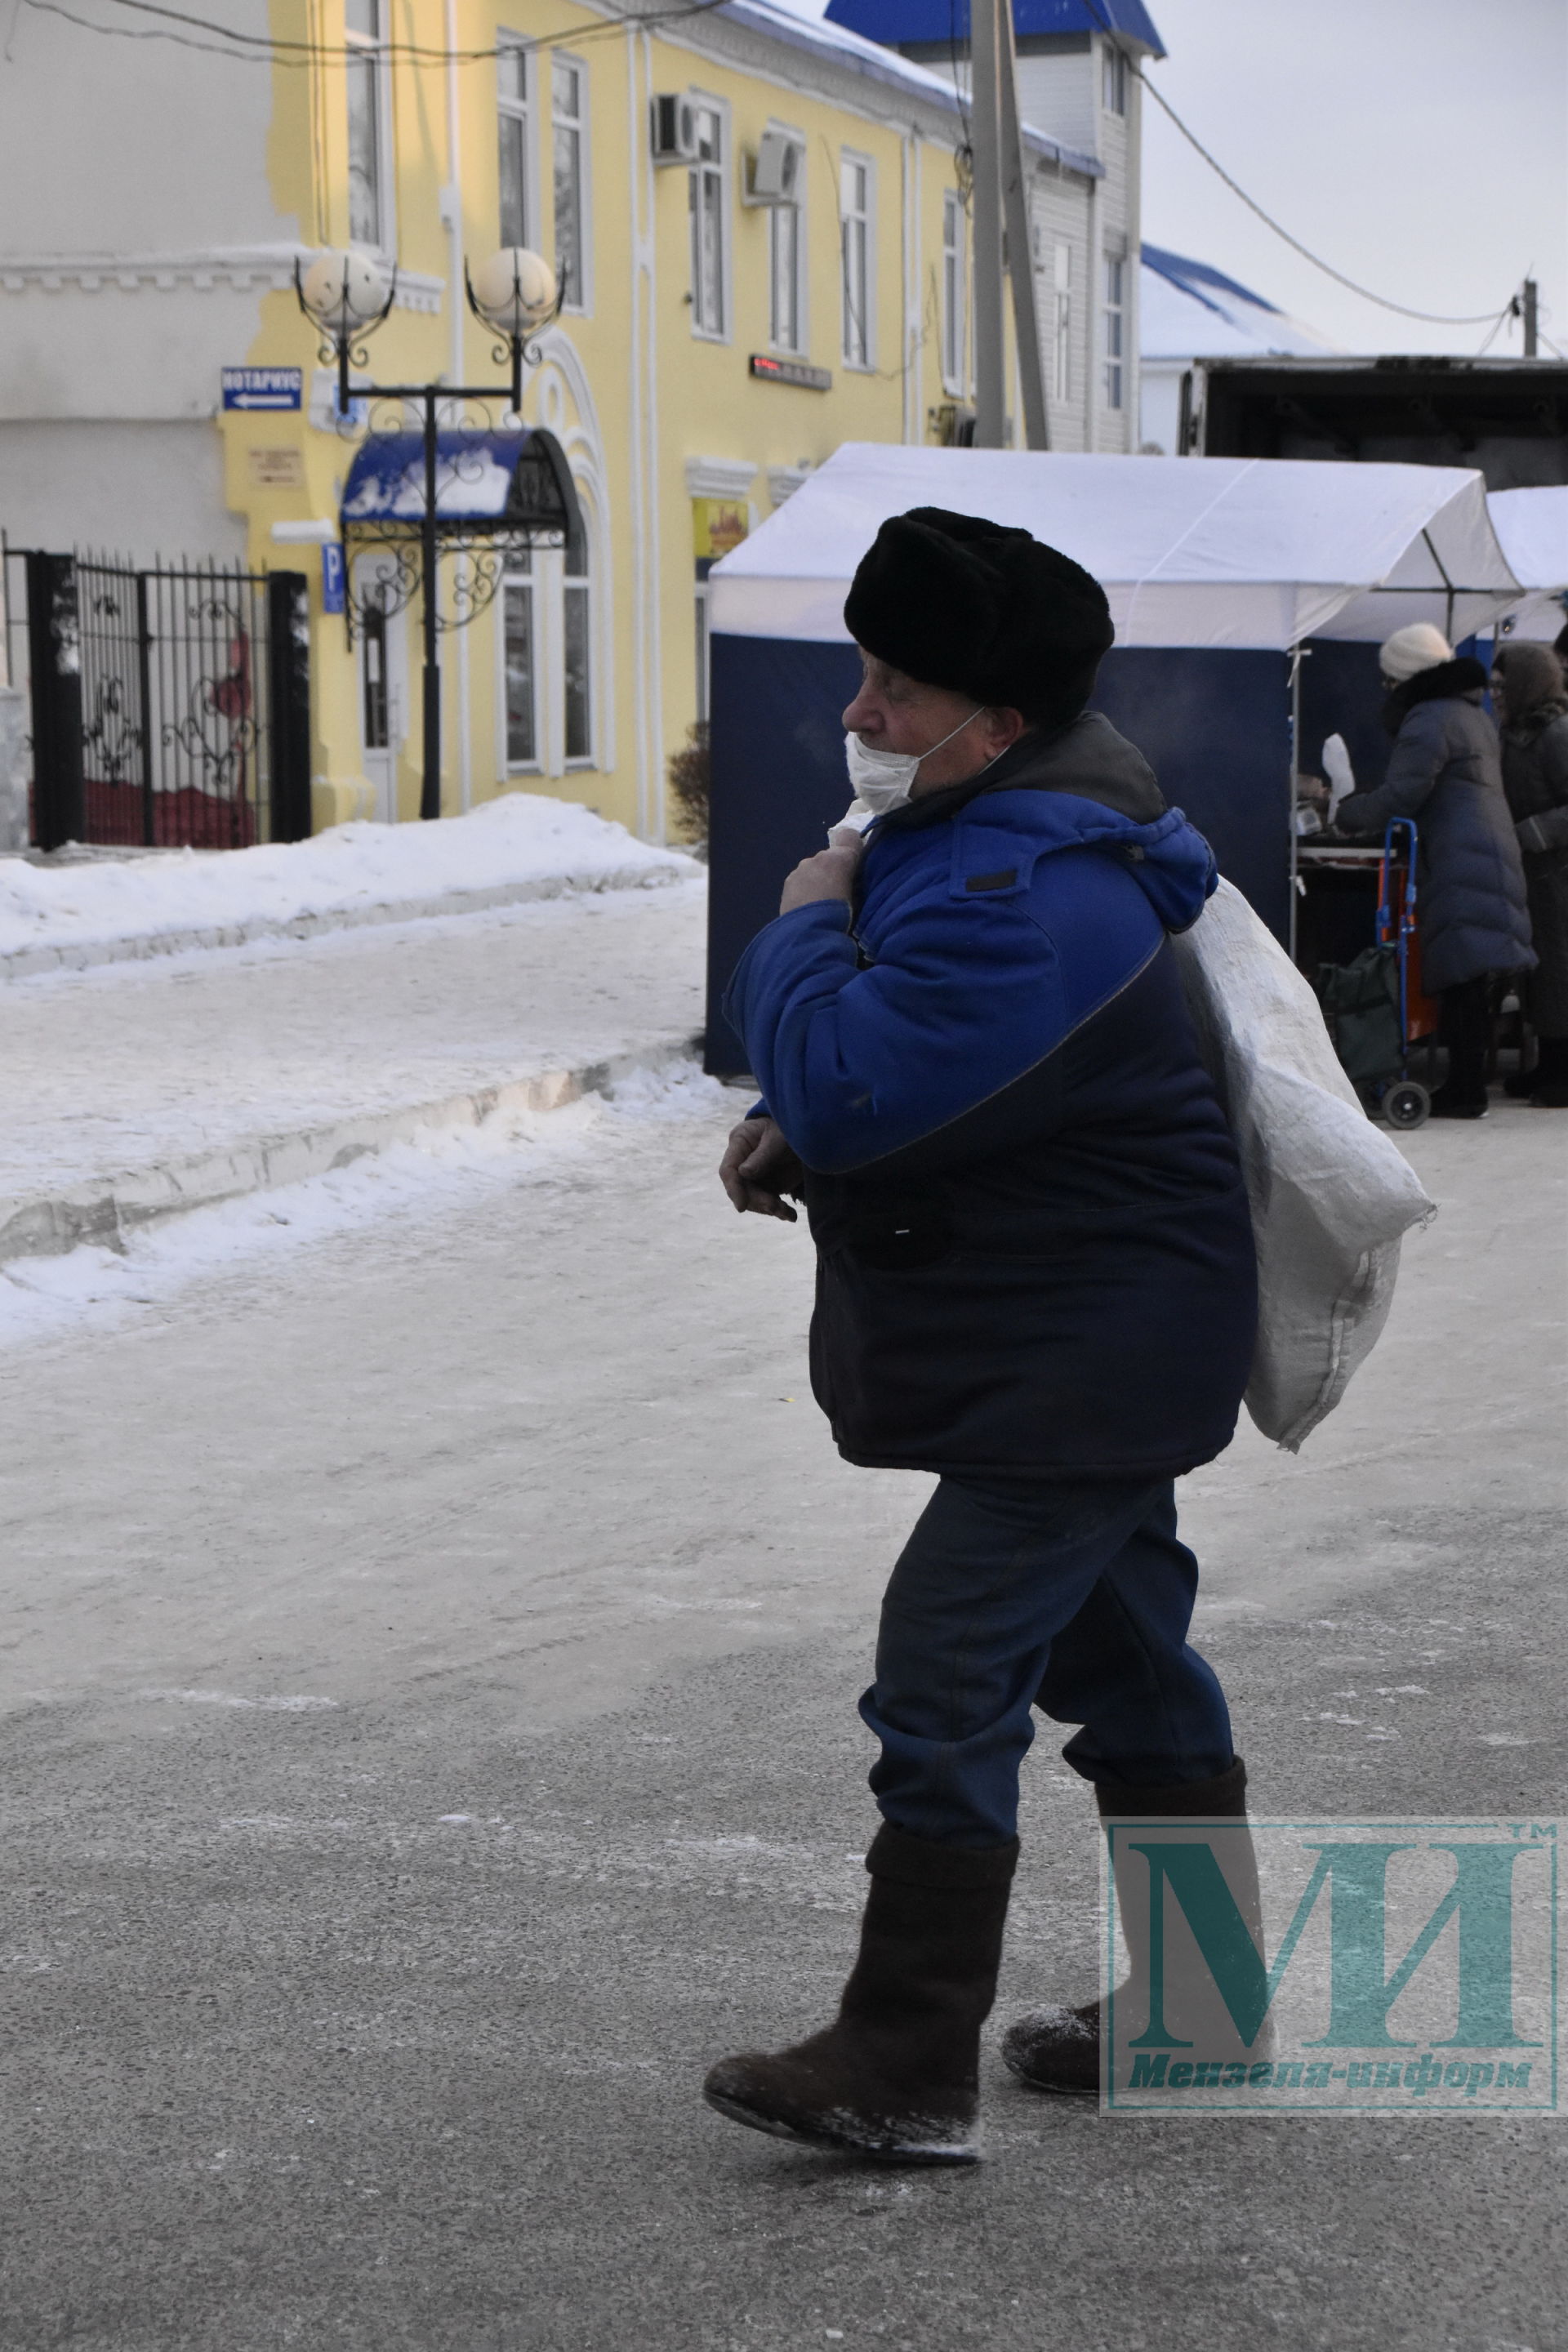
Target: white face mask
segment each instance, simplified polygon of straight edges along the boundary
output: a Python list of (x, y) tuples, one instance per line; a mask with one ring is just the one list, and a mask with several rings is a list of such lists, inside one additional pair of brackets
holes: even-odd
[(875, 815), (881, 815), (909, 800), (919, 767), (982, 714), (982, 705), (925, 753), (917, 755), (879, 751), (868, 748), (858, 734), (851, 732), (846, 735), (846, 768), (858, 801)]

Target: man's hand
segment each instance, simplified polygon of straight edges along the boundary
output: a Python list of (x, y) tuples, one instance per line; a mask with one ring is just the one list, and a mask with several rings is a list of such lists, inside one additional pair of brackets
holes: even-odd
[(804, 1178), (803, 1166), (773, 1118), (756, 1116), (743, 1121), (732, 1129), (719, 1173), (726, 1192), (738, 1213), (752, 1213), (796, 1222), (796, 1212), (781, 1197), (784, 1191), (797, 1192)]
[(787, 877), (779, 904), (781, 915), (810, 903), (833, 900), (852, 901), (856, 876), (864, 845), (851, 846), (833, 846), (803, 860)]

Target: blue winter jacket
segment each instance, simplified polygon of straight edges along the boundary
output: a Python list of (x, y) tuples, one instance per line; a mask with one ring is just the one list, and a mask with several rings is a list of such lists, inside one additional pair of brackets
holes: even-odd
[(799, 1157), (819, 1265), (811, 1349), (814, 1386), (844, 1454), (858, 1463), (981, 1475), (1161, 1480), (1213, 1456), (1229, 1441), (1252, 1359), (1256, 1315), (1256, 1259), (1236, 1148), (1199, 1057), (1166, 935), (1194, 921), (1215, 879), (1208, 845), (1162, 797), (1142, 759), (1097, 714), (1043, 745), (1027, 737), (980, 782), (913, 802), (872, 827), (855, 907), (818, 902), (777, 919), (752, 941), (733, 978), (728, 1005), (772, 1112)]

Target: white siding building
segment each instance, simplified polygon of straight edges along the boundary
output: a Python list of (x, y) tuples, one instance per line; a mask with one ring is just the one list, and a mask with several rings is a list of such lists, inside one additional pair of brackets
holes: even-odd
[[(1142, 0), (1013, 0), (1021, 121), (1058, 144), (1058, 160), (1037, 156), (1027, 164), (1039, 327), (1052, 447), (1073, 452), (1133, 453), (1142, 445), (1140, 423), (1141, 60), (1165, 53)], [(830, 0), (827, 17), (954, 79), (962, 95), (968, 82), (967, 8), (952, 0)]]

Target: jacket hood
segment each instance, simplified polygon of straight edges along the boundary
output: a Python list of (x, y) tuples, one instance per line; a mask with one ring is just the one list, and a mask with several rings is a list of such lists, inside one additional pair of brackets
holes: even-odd
[(948, 824), (967, 823), (1027, 835), (1037, 856), (1069, 848), (1094, 846), (1120, 855), (1128, 863), (1167, 930), (1181, 931), (1192, 925), (1216, 885), (1217, 874), (1209, 845), (1178, 809), (1168, 809), (1152, 771), (1142, 756), (1100, 712), (1087, 712), (1053, 735), (1026, 734), (981, 776), (902, 804), (868, 828), (868, 843)]
[(1086, 712), (1051, 734), (1030, 730), (980, 775), (903, 804), (879, 822), (879, 832), (912, 830), (950, 821), (977, 797), (1020, 790), (1068, 793), (1100, 803), (1139, 822), (1152, 822), (1167, 806), (1152, 769), (1140, 752), (1100, 712)]
[(1089, 847), (1111, 854), (1128, 866), (1165, 929), (1177, 933), (1194, 924), (1217, 883), (1217, 869), (1208, 843), (1178, 808), (1165, 809), (1151, 822), (1141, 823), (1100, 803), (1062, 789), (1043, 790), (1026, 785), (987, 793), (960, 819), (960, 824), (973, 824), (990, 833), (1003, 831), (1026, 837), (1037, 857), (1066, 850)]
[(1396, 687), (1386, 696), (1382, 711), (1383, 725), (1390, 736), (1396, 736), (1406, 715), (1419, 704), (1432, 699), (1460, 698), (1479, 702), (1488, 688), (1487, 673), (1479, 662), (1468, 657), (1458, 657), (1419, 671)]

